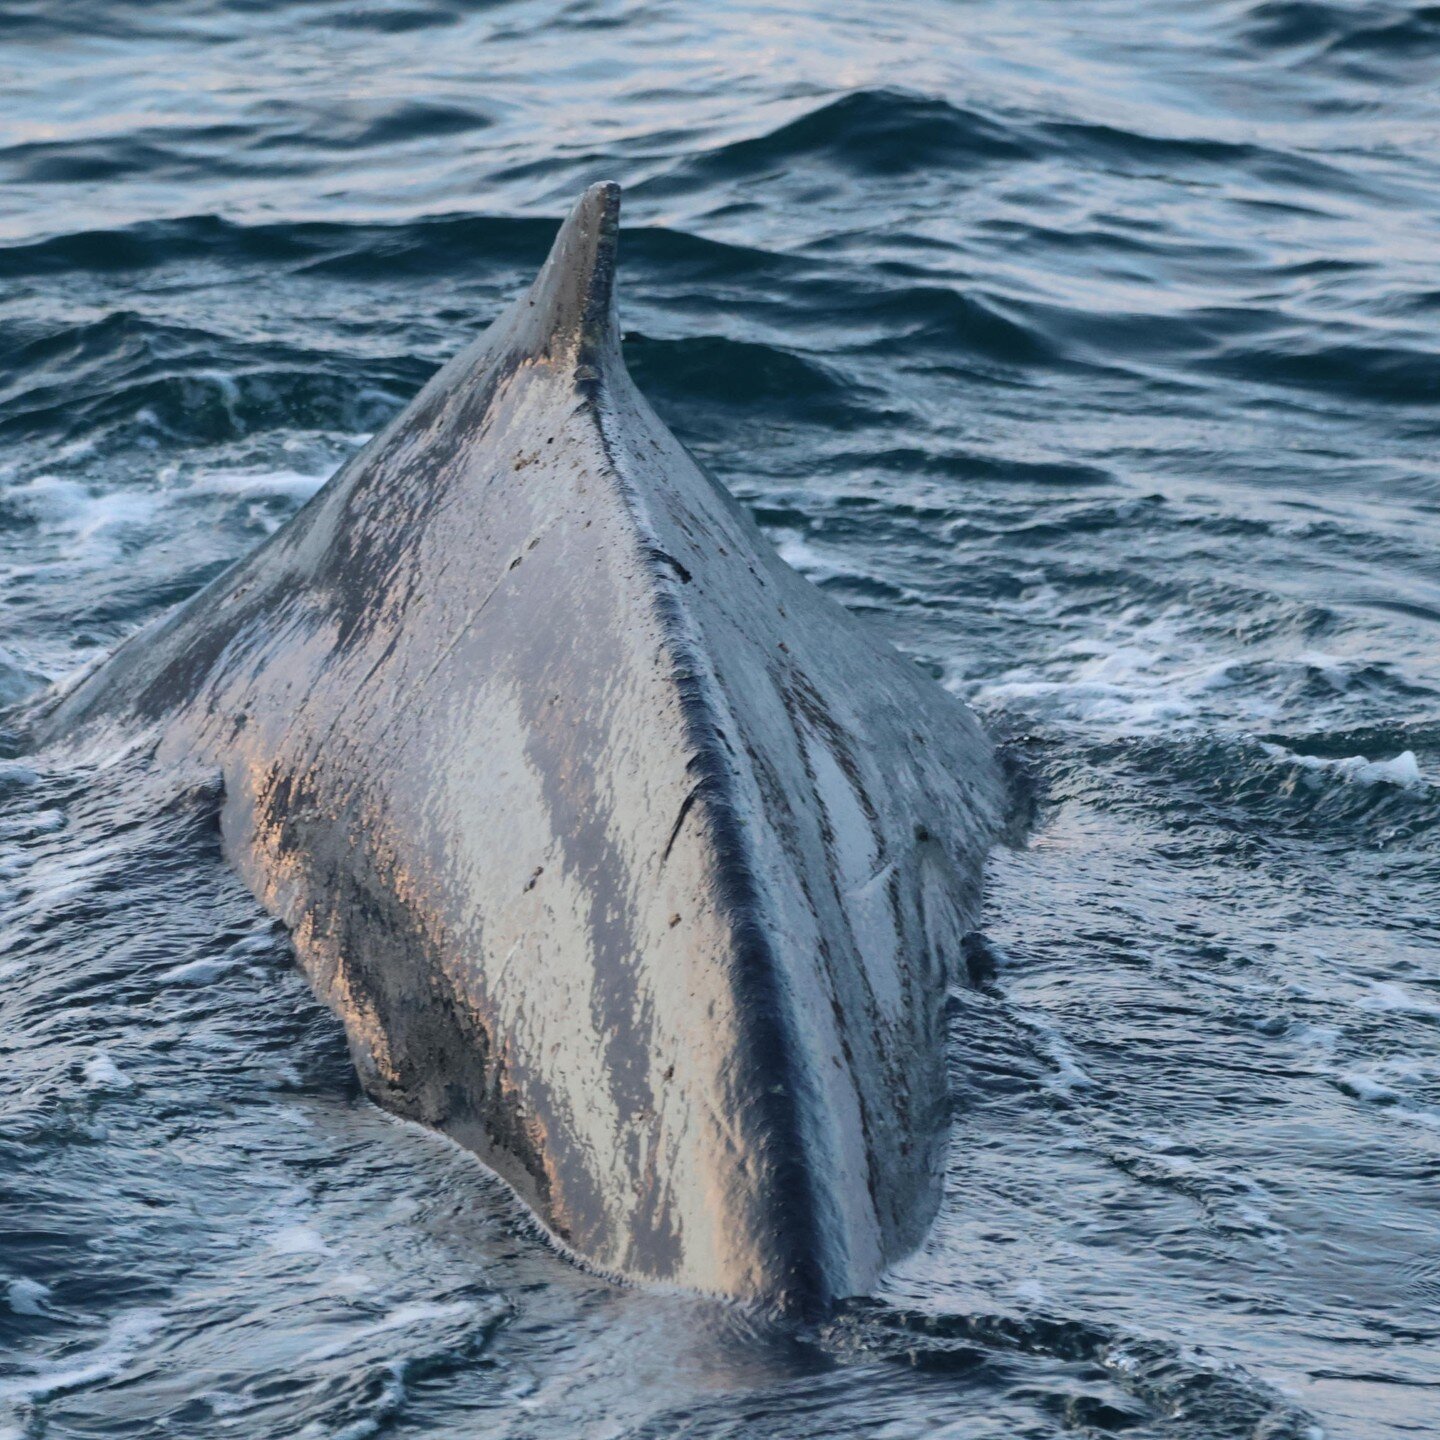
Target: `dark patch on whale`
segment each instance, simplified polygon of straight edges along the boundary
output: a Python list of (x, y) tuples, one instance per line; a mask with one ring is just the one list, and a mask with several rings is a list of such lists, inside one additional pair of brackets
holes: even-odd
[(383, 1105), (454, 1135), (508, 1180), (558, 1238), (601, 1270), (800, 1309), (870, 1289), (882, 1268), (919, 1242), (936, 1208), (946, 1123), (945, 988), (963, 970), (962, 937), (975, 925), (985, 850), (1000, 821), (1001, 783), (990, 745), (967, 710), (784, 564), (735, 501), (691, 459), (637, 392), (622, 363), (613, 299), (619, 188), (601, 184), (580, 199), (535, 284), (267, 543), (49, 705), (35, 729), (39, 743), (104, 744), (115, 729), (146, 735), (157, 769), (203, 764), (222, 772), (225, 851), (264, 904), (287, 923), (311, 982), (343, 1019), (364, 1086)]

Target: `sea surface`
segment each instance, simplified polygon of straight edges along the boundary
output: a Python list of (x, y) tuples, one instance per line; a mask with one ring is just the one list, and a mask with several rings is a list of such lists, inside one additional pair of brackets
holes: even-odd
[(378, 0), (0, 0), (0, 702), (90, 663), (269, 535), (528, 280), (574, 196), (600, 178), (625, 185), (620, 297), (628, 365), (670, 426), (749, 507), (789, 561), (976, 707), (1006, 747), (1019, 811), (951, 1010), (955, 1121), (943, 1210), (924, 1249), (823, 1323), (793, 1328), (698, 1298), (610, 1286), (553, 1254), (499, 1183), (463, 1151), (361, 1099), (337, 1022), (311, 996), (286, 940), (224, 866), (209, 795), (146, 812), (121, 754), (100, 765), (22, 751), (0, 762), (0, 1437), (511, 1437), (515, 1440), (987, 1440), (1124, 1434), (1138, 1440), (1392, 1440), (1440, 1433), (1440, 8), (1397, 0), (887, 0), (883, 3)]

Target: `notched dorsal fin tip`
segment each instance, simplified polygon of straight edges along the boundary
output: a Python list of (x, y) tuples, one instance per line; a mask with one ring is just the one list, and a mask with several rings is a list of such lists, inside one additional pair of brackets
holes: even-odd
[(617, 342), (614, 302), (614, 285), (621, 189), (615, 182), (601, 182), (586, 189), (562, 225), (546, 261), (523, 302), (532, 353), (552, 359), (572, 356), (576, 364), (591, 363), (609, 343)]

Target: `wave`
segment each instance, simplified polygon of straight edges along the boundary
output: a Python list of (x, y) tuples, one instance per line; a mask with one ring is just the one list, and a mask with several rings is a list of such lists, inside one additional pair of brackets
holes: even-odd
[(395, 224), (298, 221), (272, 224), (243, 224), (213, 214), (142, 221), (128, 226), (76, 232), (0, 247), (0, 279), (22, 279), (72, 271), (109, 274), (182, 266), (192, 262), (262, 264), (294, 273), (310, 271), (368, 280), (380, 274), (448, 272), (487, 260), (528, 265), (542, 259), (554, 234), (554, 220), (528, 217), (434, 216)]
[(0, 172), (12, 183), (42, 186), (119, 180), (130, 176), (179, 184), (199, 179), (273, 176), (278, 168), (299, 175), (321, 172), (339, 154), (374, 151), (389, 156), (415, 146), (436, 146), (490, 128), (493, 117), (475, 106), (450, 102), (337, 97), (325, 102), (272, 98), (247, 110), (244, 117), (191, 125), (180, 121), (116, 131), (107, 126), (61, 138), (27, 139), (0, 148)]
[(363, 101), (351, 99), (324, 107), (272, 100), (256, 110), (246, 128), (250, 149), (261, 150), (286, 147), (340, 152), (382, 147), (388, 150), (420, 142), (443, 139), (489, 128), (494, 122), (488, 114), (472, 106), (416, 100), (388, 101)]
[(660, 175), (640, 183), (637, 193), (669, 196), (711, 186), (804, 176), (803, 185), (815, 186), (826, 171), (865, 181), (915, 180), (929, 186), (938, 176), (1046, 161), (1149, 174), (1162, 165), (1170, 176), (1200, 169), (1245, 172), (1262, 181), (1306, 191), (1364, 192), (1367, 187), (1355, 174), (1309, 152), (1198, 134), (1163, 135), (1101, 122), (991, 113), (935, 96), (884, 87), (854, 90), (832, 99), (772, 130), (681, 158)]
[(1326, 344), (1313, 334), (1294, 337), (1287, 342), (1244, 347), (1226, 346), (1222, 354), (1199, 362), (1207, 369), (1259, 384), (1299, 389), (1398, 406), (1432, 407), (1440, 393), (1440, 350), (1354, 340)]
[[(1219, 378), (1408, 407), (1427, 406), (1440, 390), (1440, 354), (1419, 326), (1397, 329), (1396, 305), (1428, 319), (1428, 295), (1397, 296), (1383, 328), (1358, 318), (1305, 325), (1283, 292), (1254, 302), (1164, 312), (1122, 311), (1004, 295), (995, 285), (957, 280), (942, 284), (906, 264), (868, 273), (847, 262), (706, 239), (675, 228), (651, 225), (625, 229), (622, 242), (637, 303), (690, 312), (706, 325), (747, 317), (776, 335), (782, 325), (812, 337), (809, 346), (769, 344), (768, 376), (753, 387), (760, 396), (784, 393), (776, 367), (789, 367), (803, 399), (828, 383), (815, 375), (832, 364), (802, 358), (839, 341), (865, 364), (845, 366), (860, 409), (865, 410), (862, 369), (924, 354), (955, 366), (955, 378), (1004, 379), (1059, 368), (1122, 375), (1159, 363), (1174, 384), (1212, 383)], [(247, 226), (213, 216), (192, 216), (70, 234), (0, 248), (0, 280), (37, 282), (66, 273), (108, 278), (215, 265), (341, 284), (378, 285), (397, 295), (408, 285), (435, 289), (452, 276), (505, 293), (544, 252), (553, 222), (533, 217), (435, 216), (397, 224), (303, 223)], [(245, 346), (219, 337), (190, 347), (194, 365), (216, 373), (271, 374), (274, 390), (293, 385), (299, 413), (339, 415), (346, 407), (313, 371), (349, 374), (358, 390), (378, 388), (397, 398), (409, 394), (429, 370), (393, 357), (336, 367), (334, 357), (274, 345), (236, 356)], [(166, 323), (123, 313), (37, 336), (29, 329), (8, 334), (10, 364), (0, 369), (0, 385), (44, 388), (14, 376), (37, 367), (41, 378), (51, 353), (105, 346), (111, 327), (154, 325), (157, 345)], [(1300, 290), (1315, 283), (1309, 271), (1291, 265), (1255, 278)], [(204, 433), (215, 434), (218, 395), (196, 403)], [(726, 403), (743, 398), (721, 362), (715, 396)], [(169, 427), (187, 406), (158, 393), (153, 402)], [(1045, 246), (1061, 231), (1020, 226), (1015, 238)], [(243, 407), (257, 424), (283, 407), (258, 397)], [(1165, 241), (1139, 249), (1170, 264)], [(45, 425), (62, 423), (57, 406), (40, 406)], [(766, 343), (730, 336), (731, 347)], [(374, 407), (365, 418), (349, 428), (370, 428)], [(134, 378), (124, 371), (115, 378), (128, 389)], [(459, 343), (449, 337), (436, 346), (443, 352)], [(637, 356), (651, 342), (637, 338)]]
[(884, 342), (868, 348), (883, 353), (914, 348), (919, 345), (940, 347), (955, 355), (968, 355), (1011, 367), (1059, 364), (1065, 358), (1057, 340), (1042, 327), (1006, 313), (999, 302), (976, 293), (935, 286), (914, 285), (853, 295), (846, 303), (847, 320), (883, 328)]
[[(962, 482), (1004, 485), (1038, 486), (1047, 489), (1089, 488), (1114, 484), (1117, 477), (1102, 467), (1073, 461), (1028, 459), (968, 451), (951, 451), (905, 446), (897, 446), (878, 451), (846, 450), (828, 459), (823, 467), (830, 472), (876, 471), (906, 476), (930, 475)], [(954, 504), (946, 506), (946, 513), (954, 514)], [(873, 503), (884, 506), (887, 502), (878, 500)], [(904, 501), (888, 502), (904, 506)]]
[(685, 164), (685, 173), (690, 180), (736, 179), (804, 161), (833, 165), (859, 176), (891, 176), (970, 168), (977, 165), (1034, 158), (1035, 150), (1018, 132), (994, 117), (929, 96), (886, 88), (856, 90), (829, 101), (770, 132), (703, 153)]
[(1323, 3), (1319, 0), (1268, 0), (1249, 9), (1239, 27), (1248, 45), (1283, 51), (1299, 51), (1340, 58), (1372, 56), (1424, 65), (1440, 53), (1440, 5), (1424, 4), (1369, 3), (1357, 6)]
[(375, 32), (381, 34), (400, 34), (455, 25), (467, 9), (481, 8), (494, 0), (452, 0), (448, 5), (396, 5), (362, 9), (342, 8), (326, 17), (336, 28)]
[[(395, 223), (292, 222), (248, 225), (212, 214), (142, 221), (132, 225), (75, 232), (0, 247), (0, 280), (21, 281), (71, 273), (107, 277), (139, 277), (148, 272), (200, 266), (222, 266), (367, 283), (474, 275), (499, 268), (522, 273), (542, 261), (555, 232), (553, 219), (527, 216), (436, 215)], [(762, 284), (800, 282), (818, 267), (804, 258), (725, 242), (653, 224), (625, 227), (622, 240), (626, 268), (650, 276), (670, 290), (717, 286), (743, 293)]]
[(432, 367), (404, 356), (383, 363), (299, 349), (279, 343), (243, 342), (122, 310), (98, 320), (29, 334), (8, 332), (0, 375), (0, 434), (15, 438), (38, 436), (87, 436), (128, 431), (160, 435), (186, 443), (213, 443), (283, 426), (350, 431), (374, 430), (428, 377)]
[(642, 388), (662, 401), (680, 405), (702, 401), (707, 406), (739, 407), (751, 412), (767, 411), (821, 421), (829, 419), (852, 423), (864, 412), (864, 399), (823, 361), (768, 345), (709, 335), (668, 341), (630, 331), (624, 339), (626, 361)]
[[(735, 1338), (747, 1322), (678, 1296), (613, 1290), (539, 1252), (472, 1161), (360, 1105), (341, 1034), (223, 861), (205, 796), (154, 815), (142, 778), (0, 763), (0, 1001), (10, 1085), (0, 1097), (0, 1205), (13, 1221), (0, 1275), (0, 1344), (9, 1344), (0, 1430), (435, 1432), (475, 1420), (542, 1440), (606, 1422), (617, 1435), (940, 1432), (1291, 1436), (1305, 1420), (1262, 1385), (1194, 1352), (1254, 1357), (1344, 1433), (1426, 1431), (1422, 1367), (1403, 1352), (1437, 1290), (1405, 1245), (1424, 1228), (1438, 1104), (1432, 956), (1440, 795), (1435, 583), (1436, 173), (1428, 135), (1440, 10), (1416, 0), (1243, 0), (1175, 7), (905, 4), (864, 10), (471, 0), (12, 0), (0, 20), (19, 80), (0, 143), (7, 188), (0, 262), (0, 564), (7, 600), (0, 692), (9, 753), (37, 686), (109, 646), (258, 543), (529, 279), (575, 186), (612, 175), (626, 185), (620, 304), (636, 379), (801, 569), (984, 707), (1015, 765), (1029, 820), (994, 857), (991, 913), (947, 1002), (956, 1139), (937, 1231), (878, 1306), (846, 1306), (831, 1331)], [(163, 1321), (131, 1349), (132, 1314)]]
[(1128, 1336), (1112, 1327), (1049, 1315), (949, 1314), (899, 1308), (880, 1301), (854, 1300), (820, 1330), (821, 1342), (840, 1358), (866, 1363), (881, 1359), (922, 1371), (961, 1375), (983, 1369), (1004, 1372), (1007, 1358), (1033, 1355), (1060, 1360), (1077, 1367), (1076, 1384), (1050, 1397), (1055, 1420), (1067, 1430), (1080, 1428), (1109, 1434), (1159, 1422), (1160, 1433), (1178, 1440), (1309, 1440), (1317, 1433), (1313, 1418), (1269, 1386), (1239, 1368), (1165, 1342)]
[(1199, 824), (1249, 843), (1261, 836), (1269, 846), (1295, 840), (1348, 851), (1357, 846), (1417, 861), (1421, 855), (1433, 855), (1440, 840), (1440, 735), (1433, 726), (1418, 724), (1354, 732), (1302, 734), (1276, 732), (1233, 736), (1211, 734), (1178, 741), (1136, 743), (1126, 748), (1122, 764), (1145, 788), (1158, 772), (1166, 776), (1166, 802), (1156, 821), (1169, 831), (1187, 832)]

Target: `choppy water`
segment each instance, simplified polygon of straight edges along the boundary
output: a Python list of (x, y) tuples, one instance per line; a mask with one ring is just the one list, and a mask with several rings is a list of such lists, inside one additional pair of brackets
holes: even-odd
[(956, 1124), (945, 1208), (925, 1250), (825, 1326), (789, 1331), (695, 1299), (611, 1288), (553, 1257), (475, 1161), (359, 1100), (337, 1024), (311, 999), (280, 935), (221, 864), (207, 794), (140, 812), (121, 757), (102, 774), (33, 754), (0, 765), (0, 1436), (28, 1436), (985, 1437), (1402, 1437), (1440, 1430), (1440, 339), (1440, 7), (1391, 0), (1020, 0), (698, 4), (9, 0), (0, 5), (0, 546), (4, 699), (89, 661), (268, 534), (525, 281), (578, 188), (602, 177), (627, 185), (621, 296), (631, 369), (675, 430), (747, 501), (791, 561), (981, 707), (1024, 774), (1034, 817), (1027, 844), (996, 855), (987, 927), (953, 1007)]

